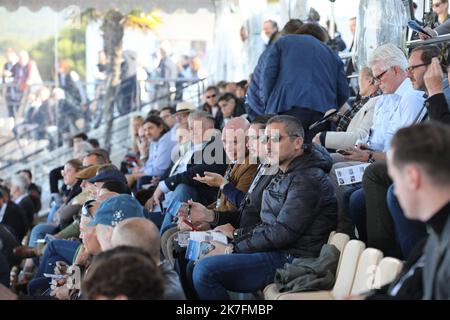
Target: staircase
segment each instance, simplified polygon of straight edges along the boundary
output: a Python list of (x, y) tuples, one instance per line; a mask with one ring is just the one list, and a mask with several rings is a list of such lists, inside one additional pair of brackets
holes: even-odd
[[(0, 141), (0, 178), (6, 180), (12, 175), (19, 170), (27, 168), (33, 173), (33, 182), (42, 187), (42, 214), (47, 211), (50, 199), (49, 180), (48, 173), (55, 168), (64, 165), (64, 163), (72, 158), (72, 150), (68, 146), (64, 146), (51, 151), (47, 150), (48, 140), (20, 139), (11, 139), (11, 125), (5, 125), (0, 127), (9, 131), (9, 140), (5, 142)], [(118, 117), (114, 119), (110, 137), (105, 137), (106, 127), (106, 121), (103, 121), (99, 127), (88, 132), (89, 138), (94, 138), (99, 140), (102, 147), (105, 143), (106, 139), (111, 143), (110, 158), (113, 164), (119, 165), (131, 144), (130, 129), (131, 118), (138, 115), (144, 116), (151, 110), (157, 108), (160, 102), (158, 99), (141, 106), (140, 110)], [(204, 89), (204, 84), (206, 79), (202, 79), (197, 82), (193, 83), (183, 89), (193, 86)], [(192, 101), (197, 104), (199, 100), (199, 95), (193, 97), (183, 97), (184, 100)], [(159, 99), (167, 99), (167, 97), (162, 97)], [(203, 92), (199, 90), (199, 94)]]

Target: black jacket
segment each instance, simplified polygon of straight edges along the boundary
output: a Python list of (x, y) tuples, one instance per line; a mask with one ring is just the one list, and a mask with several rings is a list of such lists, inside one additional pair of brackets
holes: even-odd
[[(246, 194), (242, 204), (238, 210), (230, 211), (214, 211), (214, 221), (210, 224), (214, 227), (230, 223), (236, 228), (237, 235), (241, 235), (248, 232), (253, 227), (261, 222), (260, 212), (261, 212), (262, 195), (264, 190), (272, 179), (273, 175), (262, 175), (260, 179), (256, 182), (252, 181), (252, 183), (257, 183), (251, 193)], [(254, 179), (258, 175), (259, 169), (255, 175)]]
[(34, 218), (34, 215), (36, 211), (36, 208), (35, 208), (32, 200), (28, 194), (27, 196), (22, 199), (18, 204), (24, 211), (26, 215), (27, 221), (27, 226), (30, 228), (32, 226)]
[(304, 154), (294, 159), (285, 173), (278, 171), (264, 191), (262, 199), (261, 216), (262, 223), (258, 225), (251, 231), (234, 241), (234, 252), (246, 252), (283, 251), (296, 257), (317, 257), (322, 246), (326, 243), (330, 232), (336, 228), (337, 220), (337, 202), (334, 189), (330, 179), (327, 174), (330, 170), (332, 165), (331, 157), (325, 153), (320, 148), (315, 147), (305, 148)]
[(28, 229), (28, 220), (25, 211), (19, 206), (13, 202), (9, 201), (6, 208), (2, 223), (3, 224), (9, 227), (12, 232), (16, 237), (19, 242), (20, 242), (26, 233)]
[(224, 176), (228, 163), (221, 139), (213, 137), (210, 140), (201, 151), (194, 152), (193, 156), (187, 165), (187, 171), (172, 176), (164, 180), (165, 183), (169, 190), (173, 191), (180, 184), (185, 184), (190, 186), (194, 186), (202, 198), (201, 204), (208, 205), (216, 200), (217, 196), (218, 188), (213, 188), (206, 185), (193, 179), (198, 174), (203, 177), (205, 171), (214, 172)]
[(446, 124), (450, 124), (450, 112), (449, 107), (444, 94), (440, 93), (432, 96), (427, 99), (426, 104), (428, 115), (431, 120), (438, 121), (442, 122)]
[(165, 285), (164, 300), (186, 300), (186, 298), (178, 275), (169, 261), (163, 260), (159, 267), (165, 279), (166, 284)]
[(8, 263), (8, 268), (20, 263), (21, 259), (20, 259), (13, 254), (13, 248), (20, 246), (20, 244), (17, 240), (15, 236), (12, 232), (10, 228), (0, 223), (0, 253), (7, 259)]

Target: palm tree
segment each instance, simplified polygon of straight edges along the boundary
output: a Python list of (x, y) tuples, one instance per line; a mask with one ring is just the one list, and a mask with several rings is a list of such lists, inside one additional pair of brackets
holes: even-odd
[(105, 119), (107, 123), (105, 135), (104, 148), (109, 152), (111, 147), (110, 140), (113, 124), (114, 102), (119, 88), (120, 80), (120, 73), (122, 50), (122, 43), (124, 31), (124, 15), (116, 9), (112, 9), (106, 13), (101, 30), (103, 31), (104, 47), (105, 54), (108, 62), (107, 69), (106, 90), (104, 114)]
[[(104, 115), (107, 124), (105, 134), (104, 148), (110, 152), (110, 139), (112, 131), (114, 108), (114, 102), (119, 89), (122, 58), (122, 43), (125, 27), (136, 28), (145, 31), (154, 30), (161, 22), (157, 12), (145, 13), (138, 10), (132, 10), (129, 14), (124, 14), (116, 9), (111, 9), (104, 15), (102, 28), (104, 43), (104, 51), (108, 61), (107, 70), (106, 91)], [(88, 10), (84, 15), (89, 19), (95, 19), (99, 18), (99, 14), (92, 10)]]

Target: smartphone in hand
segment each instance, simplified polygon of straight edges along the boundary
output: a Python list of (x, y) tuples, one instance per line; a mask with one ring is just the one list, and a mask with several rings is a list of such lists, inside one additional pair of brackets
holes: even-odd
[(420, 25), (414, 20), (412, 20), (408, 22), (408, 27), (415, 31), (426, 35), (431, 38), (432, 38), (432, 35), (431, 35)]
[(345, 150), (341, 149), (337, 149), (336, 152), (342, 155), (346, 156), (351, 155), (351, 153)]

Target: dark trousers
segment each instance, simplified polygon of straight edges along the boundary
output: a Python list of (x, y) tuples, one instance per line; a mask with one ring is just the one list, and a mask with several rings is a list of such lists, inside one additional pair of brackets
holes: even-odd
[(48, 244), (41, 259), (41, 262), (34, 278), (28, 285), (28, 294), (34, 296), (46, 291), (50, 288), (51, 279), (45, 277), (44, 273), (54, 274), (54, 268), (57, 261), (63, 261), (68, 264), (72, 264), (78, 248), (81, 244), (77, 241), (61, 240), (54, 240)]
[(311, 143), (315, 135), (322, 129), (316, 128), (310, 131), (308, 127), (323, 117), (323, 113), (309, 109), (305, 108), (299, 108), (295, 107), (290, 110), (280, 114), (285, 115), (290, 115), (295, 117), (301, 121), (305, 134), (304, 143)]
[(355, 190), (351, 190), (351, 192), (348, 196), (349, 207), (348, 212), (356, 228), (358, 235), (358, 239), (367, 244), (367, 232), (366, 227), (367, 223), (366, 218), (366, 205), (363, 187)]
[(10, 267), (8, 262), (5, 256), (0, 252), (0, 284), (5, 285), (3, 286), (9, 287), (10, 279)]
[(388, 174), (386, 163), (382, 161), (373, 163), (373, 164), (366, 168), (362, 181), (365, 195), (367, 215), (367, 242), (368, 246), (376, 248), (382, 251), (385, 256), (390, 256), (402, 258), (401, 252), (396, 239), (396, 233), (393, 220), (387, 205), (387, 190), (392, 185), (392, 181)]
[(389, 187), (387, 197), (387, 204), (393, 220), (397, 237), (403, 257), (407, 259), (410, 255), (415, 246), (427, 236), (426, 226), (424, 222), (411, 220), (406, 217), (394, 193), (394, 185)]

